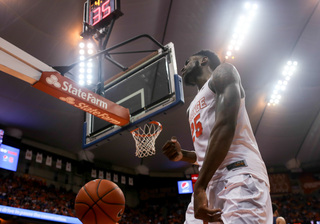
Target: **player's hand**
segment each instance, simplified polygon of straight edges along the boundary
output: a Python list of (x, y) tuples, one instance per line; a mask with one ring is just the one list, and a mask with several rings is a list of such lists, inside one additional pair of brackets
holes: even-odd
[(181, 147), (179, 142), (177, 141), (176, 137), (173, 136), (170, 141), (167, 141), (165, 145), (162, 148), (163, 154), (167, 156), (171, 161), (180, 161), (183, 157), (183, 155), (181, 151)]
[(208, 203), (207, 196), (205, 190), (199, 190), (201, 191), (194, 192), (194, 214), (196, 219), (200, 219), (204, 221), (203, 223), (206, 224), (209, 222), (218, 222), (223, 223), (222, 219), (221, 218), (221, 213), (222, 213), (221, 209), (209, 209), (208, 207)]

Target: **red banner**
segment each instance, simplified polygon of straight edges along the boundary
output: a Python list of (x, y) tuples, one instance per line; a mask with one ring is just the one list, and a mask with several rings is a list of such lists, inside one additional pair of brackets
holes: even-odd
[(78, 108), (95, 116), (108, 122), (121, 126), (128, 124), (130, 121), (130, 116), (129, 109), (123, 107), (106, 99), (103, 97), (85, 88), (81, 87), (76, 83), (69, 79), (61, 75), (57, 72), (43, 72), (39, 81), (32, 85), (34, 87), (73, 106)]
[(301, 185), (303, 189), (305, 194), (309, 194), (320, 189), (320, 183), (319, 174), (317, 174), (305, 173), (300, 176), (300, 179)]

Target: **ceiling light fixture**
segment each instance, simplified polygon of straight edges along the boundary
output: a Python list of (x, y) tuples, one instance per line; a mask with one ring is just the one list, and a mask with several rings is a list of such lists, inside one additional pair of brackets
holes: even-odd
[(254, 17), (255, 17), (258, 6), (257, 4), (249, 2), (248, 2), (244, 4), (244, 13), (240, 15), (237, 21), (236, 26), (232, 35), (232, 37), (228, 46), (228, 50), (225, 55), (225, 59), (229, 59), (230, 58), (234, 59), (235, 53), (235, 51), (239, 51), (241, 47), (248, 32)]
[(282, 79), (279, 80), (275, 86), (273, 91), (270, 97), (269, 101), (267, 105), (270, 106), (274, 106), (280, 103), (281, 95), (286, 89), (289, 81), (296, 70), (298, 65), (297, 61), (291, 61), (291, 60), (287, 62), (283, 69), (282, 74)]

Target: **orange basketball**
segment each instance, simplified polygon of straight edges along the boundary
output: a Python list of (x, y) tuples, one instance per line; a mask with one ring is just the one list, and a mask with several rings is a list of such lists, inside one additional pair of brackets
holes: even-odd
[(89, 182), (82, 187), (79, 191), (76, 197), (75, 202), (75, 207), (76, 215), (80, 221), (84, 224), (115, 224), (120, 220), (125, 208), (125, 199), (124, 195), (122, 191), (118, 186), (118, 185), (108, 180), (102, 179), (97, 179)]

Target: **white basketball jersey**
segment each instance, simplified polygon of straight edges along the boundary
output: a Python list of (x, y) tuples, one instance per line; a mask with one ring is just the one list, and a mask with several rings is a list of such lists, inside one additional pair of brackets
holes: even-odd
[[(212, 178), (212, 181), (219, 180), (222, 176), (227, 177), (245, 173), (249, 173), (264, 181), (269, 185), (268, 177), (265, 165), (261, 157), (251, 126), (245, 106), (244, 97), (241, 101), (238, 115), (237, 124), (233, 141), (225, 159), (217, 170)], [(201, 169), (207, 149), (209, 137), (215, 123), (215, 117), (216, 95), (209, 87), (208, 80), (191, 103), (189, 107), (189, 120), (195, 151), (197, 155), (197, 161), (199, 165), (199, 169)], [(241, 160), (245, 160), (248, 166), (228, 170), (226, 166), (233, 163)]]

